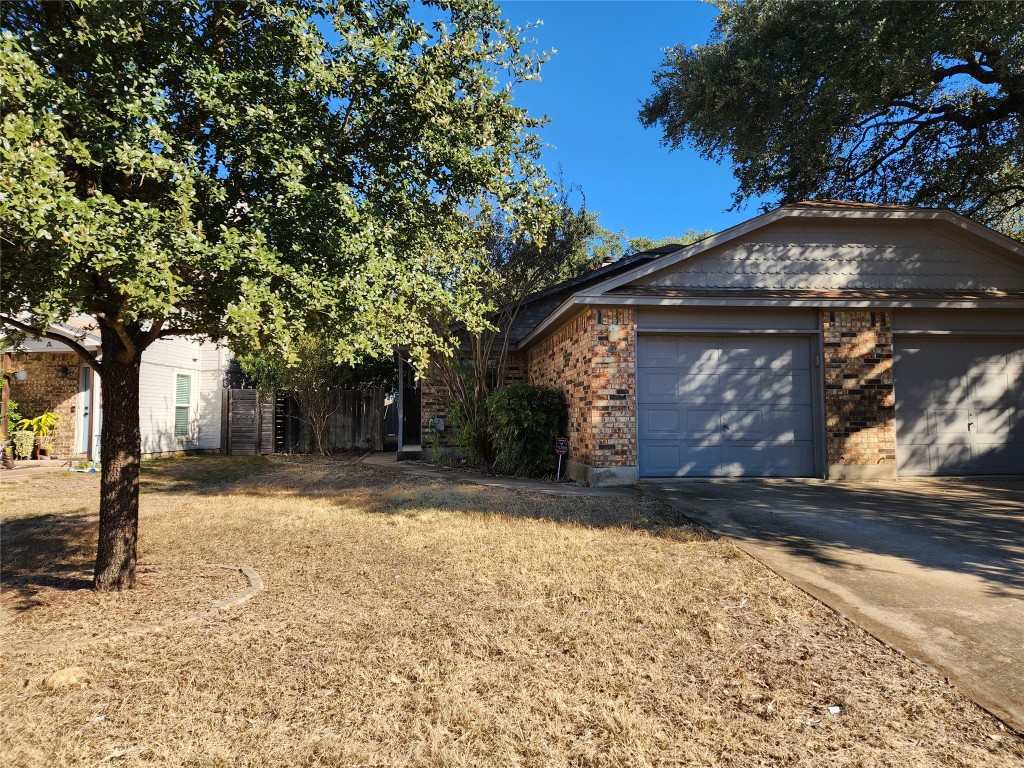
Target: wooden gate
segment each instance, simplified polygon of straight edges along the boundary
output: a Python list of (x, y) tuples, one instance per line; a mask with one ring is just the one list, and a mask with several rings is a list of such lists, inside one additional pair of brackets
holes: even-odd
[(270, 454), (274, 452), (274, 420), (275, 416), (274, 399), (272, 395), (260, 398), (256, 389), (224, 389), (226, 431), (226, 454), (231, 455), (247, 455)]

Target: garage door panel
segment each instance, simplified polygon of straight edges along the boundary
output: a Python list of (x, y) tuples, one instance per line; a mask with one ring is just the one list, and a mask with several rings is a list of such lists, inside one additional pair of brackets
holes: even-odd
[[(1015, 437), (1013, 433), (1021, 424), (1020, 408), (1016, 406), (1009, 406), (1005, 408), (992, 408), (981, 410), (973, 415), (974, 429), (978, 438), (986, 438), (990, 436), (1008, 436), (1011, 440)], [(990, 440), (986, 442), (994, 442)]]
[[(678, 372), (671, 370), (661, 372), (661, 370), (650, 371), (639, 383), (638, 390), (638, 397), (648, 399), (653, 402), (674, 402), (678, 394), (679, 376)], [(656, 398), (667, 398), (667, 400), (661, 399)]]
[(992, 369), (986, 367), (972, 372), (971, 380), (972, 386), (972, 402), (976, 408), (982, 408), (996, 406), (1009, 401), (1017, 401), (1016, 393), (1013, 392), (1013, 378), (1003, 365), (1002, 367)]
[(992, 339), (963, 337), (957, 339), (895, 340), (895, 368), (897, 467), (901, 475), (1020, 473), (1024, 465), (1024, 374), (1024, 339)]
[(674, 368), (678, 365), (678, 352), (675, 340), (668, 338), (652, 338), (649, 343), (640, 348), (638, 358), (638, 362), (643, 366), (662, 366)]
[(686, 339), (679, 339), (675, 342), (677, 346), (676, 364), (680, 371), (687, 373), (696, 373), (712, 371), (720, 370), (722, 352), (721, 348), (716, 346), (712, 347), (703, 346)]
[(640, 410), (641, 422), (646, 433), (660, 436), (666, 434), (678, 435), (680, 418), (678, 408), (661, 408), (646, 406)]
[[(806, 338), (772, 338), (680, 337), (673, 340), (678, 367), (674, 372), (674, 397), (664, 362), (668, 342), (664, 338), (640, 336), (638, 342), (638, 410), (640, 414), (639, 457), (642, 476), (702, 476), (813, 475), (814, 453), (810, 344)], [(672, 402), (679, 408), (679, 428), (686, 433), (670, 432), (654, 409), (668, 406)], [(658, 348), (657, 357), (648, 351), (652, 348)], [(658, 359), (658, 366), (643, 362)]]
[(774, 373), (763, 376), (764, 388), (764, 400), (775, 405), (798, 405), (807, 408), (812, 404), (812, 395), (809, 370), (784, 373)]
[(692, 375), (678, 374), (677, 392), (679, 401), (693, 403), (702, 403), (710, 401), (719, 401), (722, 388), (720, 374), (698, 374)]
[(757, 372), (739, 371), (721, 375), (721, 401), (729, 403), (741, 403), (760, 402), (765, 400), (765, 393), (761, 375)]
[(725, 448), (724, 455), (724, 461), (714, 471), (715, 476), (731, 476), (735, 477), (750, 476), (764, 476), (766, 472), (765, 460), (766, 454), (761, 446), (730, 445)]
[(720, 409), (710, 409), (688, 408), (686, 412), (687, 436), (695, 438), (701, 438), (718, 434), (721, 430), (722, 413)]
[(669, 445), (647, 445), (642, 448), (642, 459), (649, 465), (666, 474), (673, 474), (674, 468), (678, 467), (681, 459), (679, 445), (675, 444)]
[(970, 412), (968, 408), (954, 409), (935, 408), (927, 410), (927, 427), (931, 436), (961, 435), (967, 431), (970, 420)]
[(774, 437), (774, 444), (778, 446), (785, 445), (791, 445), (798, 442), (810, 443), (813, 439), (813, 420), (811, 412), (808, 408), (774, 408), (771, 412), (771, 420), (770, 432)]
[(766, 433), (763, 421), (764, 415), (761, 409), (746, 409), (742, 410), (727, 410), (722, 412), (722, 427), (723, 437), (731, 442), (746, 440), (764, 440)]
[(969, 397), (970, 383), (966, 376), (950, 375), (942, 370), (920, 369), (908, 372), (901, 369), (897, 396), (906, 403), (929, 404), (939, 407), (956, 407), (961, 404)]
[(804, 476), (807, 446), (798, 445), (776, 447), (773, 452), (773, 465), (765, 474), (769, 476), (790, 477), (797, 477)]

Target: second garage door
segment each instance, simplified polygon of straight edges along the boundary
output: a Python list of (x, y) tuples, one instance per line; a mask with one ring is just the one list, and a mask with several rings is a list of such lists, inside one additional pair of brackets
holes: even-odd
[(661, 336), (652, 335), (638, 337), (637, 399), (639, 472), (644, 477), (691, 476), (814, 476), (815, 454), (810, 340), (803, 336), (739, 337)]
[(936, 339), (906, 337), (895, 342), (894, 384), (896, 397), (896, 447), (898, 472), (902, 475), (983, 474), (1018, 474), (1024, 469), (1024, 340), (972, 338)]

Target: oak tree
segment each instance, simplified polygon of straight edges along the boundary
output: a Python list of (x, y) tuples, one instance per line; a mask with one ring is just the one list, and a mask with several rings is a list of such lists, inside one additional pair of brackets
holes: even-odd
[(429, 0), (414, 7), (404, 0), (81, 2), (12, 2), (0, 4), (0, 232), (4, 283), (0, 307), (7, 326), (36, 334), (73, 315), (91, 317), (103, 343), (99, 356), (66, 339), (100, 373), (104, 395), (100, 524), (94, 583), (97, 590), (130, 588), (135, 576), (140, 459), (139, 370), (145, 349), (168, 336), (203, 337), (294, 355), (293, 342), (307, 329), (330, 329), (339, 359), (355, 359), (401, 342), (425, 349), (434, 336), (422, 316), (439, 305), (471, 321), (487, 308), (449, 289), (466, 267), (465, 215), (485, 203), (527, 222), (549, 184), (536, 165), (536, 121), (512, 103), (512, 85), (537, 75), (539, 64), (489, 0)]
[(717, 0), (718, 18), (709, 44), (671, 48), (654, 76), (655, 91), (639, 112), (642, 124), (661, 128), (664, 142), (673, 150), (691, 142), (706, 158), (730, 161), (738, 181), (735, 203), (753, 197), (777, 195), (781, 203), (816, 197), (947, 207), (1014, 236), (1024, 236), (1024, 128), (1024, 4), (1015, 1), (961, 2), (849, 2), (845, 0)]

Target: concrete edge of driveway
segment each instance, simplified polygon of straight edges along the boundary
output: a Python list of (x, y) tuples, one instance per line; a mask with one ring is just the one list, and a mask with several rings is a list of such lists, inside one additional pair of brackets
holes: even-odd
[(675, 503), (653, 492), (641, 483), (637, 491), (672, 507), (692, 522), (728, 539), (739, 550), (756, 561), (830, 610), (855, 624), (883, 645), (913, 662), (930, 670), (937, 676), (945, 680), (1019, 736), (1024, 737), (1024, 722), (995, 699), (950, 668), (933, 658), (909, 636), (895, 628), (871, 617), (855, 602), (847, 599), (819, 584), (813, 582), (785, 567), (784, 563), (765, 556), (757, 547), (752, 547), (742, 538), (735, 535), (734, 526), (710, 524), (696, 516), (696, 511), (680, 503)]
[(394, 454), (389, 452), (382, 453), (378, 452), (365, 455), (358, 461), (366, 465), (427, 479), (443, 480), (470, 483), (479, 485), (561, 497), (635, 498), (640, 494), (636, 486), (593, 488), (573, 482), (545, 481), (503, 476), (487, 476), (466, 471), (446, 468), (417, 461), (405, 461), (399, 462)]

